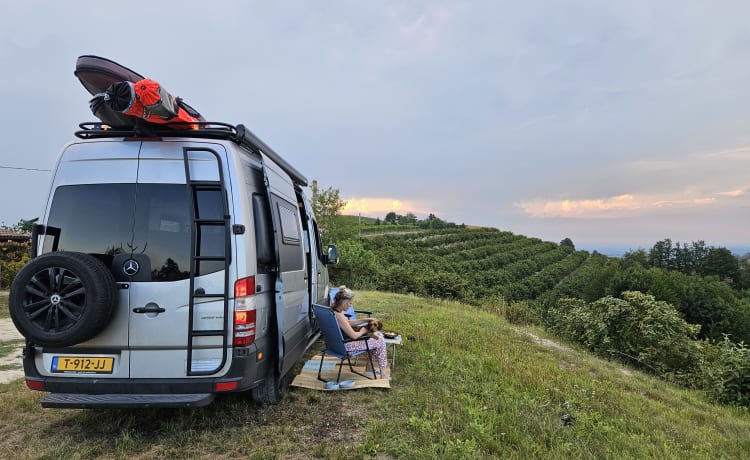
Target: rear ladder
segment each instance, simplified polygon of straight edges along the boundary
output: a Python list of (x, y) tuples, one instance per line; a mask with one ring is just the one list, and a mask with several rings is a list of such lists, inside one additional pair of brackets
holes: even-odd
[[(192, 148), (183, 150), (186, 179), (190, 194), (192, 227), (191, 236), (191, 257), (189, 281), (189, 293), (187, 363), (186, 376), (213, 375), (225, 366), (228, 357), (229, 291), (229, 266), (231, 258), (231, 247), (230, 218), (227, 199), (225, 192), (225, 183), (221, 159), (217, 153), (210, 149)], [(223, 300), (223, 329), (196, 330), (194, 325), (195, 307), (196, 298), (211, 298)], [(211, 337), (222, 337), (222, 359), (215, 368), (195, 370), (193, 361), (194, 339), (198, 337)], [(201, 262), (224, 262), (224, 292), (207, 293), (200, 289), (196, 291), (195, 286), (195, 277), (200, 272)], [(210, 153), (216, 158), (219, 176), (219, 181), (193, 180), (190, 173), (189, 154), (197, 151)], [(223, 211), (221, 219), (213, 218), (205, 218), (199, 214), (198, 197), (201, 192), (220, 192), (222, 197)], [(204, 254), (201, 245), (201, 237), (204, 227), (224, 227), (224, 254)]]

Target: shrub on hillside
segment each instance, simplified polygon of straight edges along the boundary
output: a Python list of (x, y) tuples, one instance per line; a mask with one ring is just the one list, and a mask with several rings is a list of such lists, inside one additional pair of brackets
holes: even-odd
[(644, 367), (663, 377), (681, 376), (680, 380), (697, 371), (702, 353), (699, 343), (694, 340), (699, 328), (684, 321), (675, 307), (665, 302), (656, 300), (653, 296), (639, 292), (627, 291), (622, 293), (622, 299), (609, 296), (590, 303), (577, 299), (563, 299), (547, 312), (547, 326), (551, 331), (583, 344), (597, 353), (622, 360), (638, 367)]
[(706, 344), (705, 359), (701, 368), (701, 382), (704, 389), (712, 398), (721, 403), (750, 406), (750, 349), (743, 343), (735, 343), (725, 336), (722, 341), (714, 345)]
[(506, 304), (505, 315), (506, 320), (512, 324), (525, 325), (539, 324), (540, 322), (539, 312), (531, 303), (524, 301), (514, 301)]
[(408, 263), (402, 265), (392, 265), (378, 271), (376, 279), (376, 286), (378, 290), (400, 293), (409, 293), (419, 295), (424, 291), (421, 278), (419, 275), (420, 270), (412, 264)]
[(645, 269), (638, 265), (618, 272), (611, 279), (607, 290), (610, 295), (618, 296), (625, 291), (639, 291), (653, 295), (658, 300), (673, 304), (689, 323), (702, 325), (699, 337), (720, 341), (724, 334), (730, 334), (735, 341), (750, 341), (750, 304), (739, 299), (728, 284), (715, 277), (704, 277), (656, 268)]
[(439, 271), (437, 272), (427, 272), (423, 274), (423, 294), (427, 296), (455, 300), (462, 300), (465, 296), (465, 292), (468, 287), (468, 283), (465, 278), (455, 273)]

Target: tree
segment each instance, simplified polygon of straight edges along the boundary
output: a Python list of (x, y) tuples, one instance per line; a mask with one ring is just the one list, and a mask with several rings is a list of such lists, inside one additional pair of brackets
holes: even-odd
[(316, 180), (313, 180), (311, 186), (312, 195), (311, 202), (314, 214), (321, 232), (321, 237), (326, 245), (341, 239), (345, 234), (349, 236), (351, 225), (347, 225), (339, 218), (339, 214), (346, 204), (346, 202), (340, 198), (339, 190), (329, 187), (325, 190), (321, 190)]
[(672, 241), (668, 237), (667, 239), (657, 242), (652, 248), (649, 253), (649, 266), (654, 267), (668, 269), (672, 268)]
[(644, 249), (640, 248), (638, 250), (634, 250), (628, 251), (623, 255), (621, 265), (623, 269), (627, 269), (631, 267), (638, 266), (645, 268), (649, 267), (648, 260), (648, 255)]
[(714, 275), (718, 276), (721, 280), (731, 280), (733, 283), (739, 281), (740, 270), (739, 261), (727, 248), (710, 248), (703, 261), (703, 269), (701, 274), (705, 276)]
[(560, 246), (564, 246), (569, 247), (574, 250), (575, 250), (575, 247), (573, 241), (569, 238), (565, 237), (560, 243)]
[(690, 274), (694, 273), (696, 262), (695, 255), (691, 249), (686, 243), (681, 244), (678, 242), (675, 246), (673, 252), (673, 268), (676, 270), (686, 274)]
[(394, 212), (390, 212), (388, 213), (387, 213), (384, 219), (385, 222), (391, 224), (396, 224), (397, 222), (397, 214)]
[(400, 223), (405, 224), (416, 224), (417, 220), (417, 216), (413, 213), (409, 212), (399, 220)]
[(17, 232), (24, 233), (30, 233), (33, 224), (38, 219), (25, 220), (21, 219), (18, 223), (12, 226), (2, 225), (1, 228)]

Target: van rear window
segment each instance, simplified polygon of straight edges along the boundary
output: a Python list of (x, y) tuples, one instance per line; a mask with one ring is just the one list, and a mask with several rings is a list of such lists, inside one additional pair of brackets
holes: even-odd
[[(86, 184), (57, 187), (46, 224), (60, 229), (58, 250), (83, 252), (96, 256), (110, 267), (118, 254), (138, 254), (148, 257), (150, 275), (140, 279), (157, 282), (182, 280), (189, 278), (191, 241), (190, 195), (185, 184)], [(203, 231), (200, 238), (203, 254), (224, 254), (224, 235), (223, 227)], [(199, 207), (202, 215), (222, 214), (221, 199), (200, 199)], [(197, 275), (212, 273), (223, 269), (223, 262), (204, 261), (200, 264)], [(52, 236), (45, 236), (44, 252), (50, 251), (52, 246)], [(209, 209), (218, 206), (219, 210)]]

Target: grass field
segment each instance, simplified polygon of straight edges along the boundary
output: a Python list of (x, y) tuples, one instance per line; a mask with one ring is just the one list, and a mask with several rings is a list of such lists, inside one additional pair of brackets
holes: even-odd
[(463, 304), (376, 292), (358, 292), (355, 305), (373, 311), (384, 320), (385, 326), (412, 338), (400, 348), (391, 390), (363, 390), (326, 393), (292, 387), (284, 401), (276, 406), (258, 407), (242, 394), (224, 396), (206, 408), (191, 410), (49, 410), (38, 406), (43, 393), (28, 391), (20, 380), (0, 387), (0, 458), (182, 458), (468, 458), (591, 458), (654, 458), (665, 459), (746, 458), (750, 448), (750, 415), (747, 410), (713, 405), (701, 393), (684, 390), (548, 339), (540, 329), (513, 327), (497, 316)]

